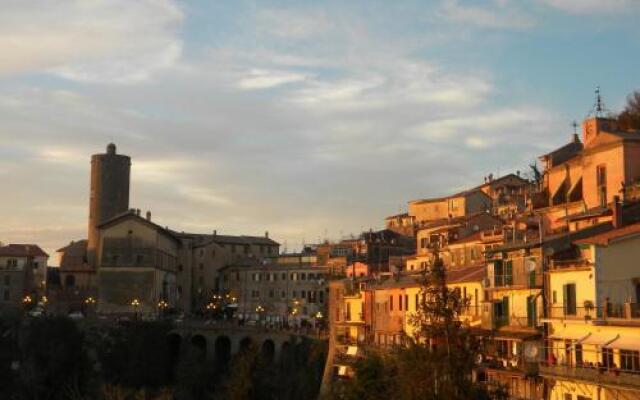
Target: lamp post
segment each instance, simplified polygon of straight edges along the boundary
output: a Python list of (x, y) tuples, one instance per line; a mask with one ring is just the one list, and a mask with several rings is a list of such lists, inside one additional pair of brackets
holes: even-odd
[(25, 295), (23, 299), (22, 298), (23, 305), (25, 309), (26, 310), (30, 309), (31, 305), (32, 305), (33, 301), (32, 297), (29, 295)]
[(255, 310), (258, 316), (258, 321), (261, 321), (261, 316), (263, 312), (264, 314), (265, 309), (262, 305), (258, 305)]
[(160, 300), (157, 305), (158, 310), (158, 314), (160, 318), (163, 318), (164, 316), (165, 310), (168, 308), (169, 304), (164, 300)]
[(84, 301), (85, 310), (85, 314), (89, 314), (90, 311), (92, 311), (93, 306), (96, 302), (95, 298), (91, 297), (93, 296), (88, 296)]
[(130, 303), (132, 307), (134, 315), (134, 319), (138, 320), (137, 319), (138, 315), (138, 308), (140, 307), (141, 303), (137, 298), (134, 298)]

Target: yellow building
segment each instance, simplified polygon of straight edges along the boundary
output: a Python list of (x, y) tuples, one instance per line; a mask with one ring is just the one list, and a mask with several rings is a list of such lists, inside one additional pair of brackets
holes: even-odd
[(174, 308), (179, 301), (176, 280), (179, 238), (170, 231), (150, 221), (150, 214), (146, 219), (134, 212), (127, 212), (100, 225), (100, 240), (98, 246), (97, 268), (98, 272), (98, 311), (104, 313), (153, 315), (158, 313), (158, 305), (161, 300), (167, 302), (169, 307)]
[(636, 223), (578, 240), (579, 253), (577, 259), (565, 259), (551, 263), (548, 274), (550, 298), (546, 320), (548, 327), (547, 358), (541, 367), (541, 371), (549, 388), (549, 400), (585, 400), (636, 399), (640, 398), (640, 286), (640, 224)]

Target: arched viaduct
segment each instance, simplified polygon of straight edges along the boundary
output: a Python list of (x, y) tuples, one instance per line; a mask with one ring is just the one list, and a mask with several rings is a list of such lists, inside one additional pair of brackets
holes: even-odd
[(226, 323), (206, 325), (201, 323), (185, 324), (180, 325), (169, 333), (169, 341), (176, 355), (189, 353), (197, 358), (225, 363), (229, 362), (232, 356), (252, 346), (256, 347), (264, 358), (270, 361), (279, 361), (282, 354), (286, 351), (288, 347), (295, 344), (305, 336), (298, 333), (276, 330), (266, 330), (262, 327), (240, 326)]

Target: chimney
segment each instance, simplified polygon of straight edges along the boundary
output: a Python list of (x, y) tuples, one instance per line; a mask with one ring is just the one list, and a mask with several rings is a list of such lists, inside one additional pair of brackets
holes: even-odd
[(213, 236), (217, 236), (217, 230), (213, 230)]
[(136, 215), (139, 216), (140, 216), (141, 210), (140, 209), (136, 209)]
[(622, 209), (621, 201), (619, 196), (614, 196), (612, 207), (612, 221), (614, 229), (616, 229), (622, 227), (623, 220)]
[(265, 238), (269, 238), (269, 232), (267, 231), (265, 231)]
[(149, 211), (146, 212), (146, 217), (147, 221), (151, 221), (151, 212)]

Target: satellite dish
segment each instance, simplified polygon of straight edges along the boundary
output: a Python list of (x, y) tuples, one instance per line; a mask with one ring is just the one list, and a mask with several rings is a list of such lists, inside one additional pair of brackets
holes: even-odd
[(534, 272), (536, 269), (536, 262), (533, 260), (530, 259), (526, 261), (526, 267), (528, 272)]
[(533, 344), (527, 344), (525, 347), (525, 354), (528, 359), (536, 359), (539, 353), (539, 350), (537, 345)]

